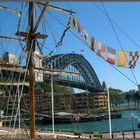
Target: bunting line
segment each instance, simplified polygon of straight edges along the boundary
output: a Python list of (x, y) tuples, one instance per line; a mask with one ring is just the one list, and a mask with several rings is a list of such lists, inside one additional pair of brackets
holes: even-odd
[[(102, 58), (109, 63), (113, 65), (115, 65), (116, 61), (116, 53), (118, 57), (118, 60), (116, 66), (128, 68), (133, 69), (135, 68), (137, 62), (140, 55), (140, 51), (129, 52), (120, 50), (118, 51), (112, 48), (105, 45), (99, 41), (87, 32), (74, 16), (72, 16), (72, 25), (73, 29), (77, 30), (80, 35), (82, 38), (84, 43), (94, 52), (100, 57)], [(129, 54), (129, 59), (127, 59), (127, 54)], [(129, 61), (127, 65), (126, 60), (130, 60)], [(97, 53), (96, 51), (97, 45), (98, 46)]]

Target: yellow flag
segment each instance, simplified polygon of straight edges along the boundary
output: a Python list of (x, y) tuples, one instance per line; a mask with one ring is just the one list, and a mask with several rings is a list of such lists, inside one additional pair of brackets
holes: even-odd
[(91, 36), (90, 39), (90, 47), (94, 52), (96, 48), (96, 43), (97, 43), (96, 39)]
[(118, 51), (118, 64), (116, 64), (120, 67), (125, 67), (126, 63), (126, 58), (127, 52), (123, 51)]
[(72, 16), (72, 26), (75, 30), (76, 28), (76, 20), (74, 16)]

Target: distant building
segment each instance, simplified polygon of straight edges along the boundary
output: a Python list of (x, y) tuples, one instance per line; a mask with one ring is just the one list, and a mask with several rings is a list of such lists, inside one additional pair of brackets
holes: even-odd
[(74, 112), (88, 113), (93, 114), (106, 108), (107, 108), (107, 95), (103, 92), (99, 92), (101, 93), (84, 93), (74, 94), (74, 99), (73, 97), (74, 104), (74, 108), (72, 108), (76, 111)]
[(17, 61), (16, 55), (12, 54), (14, 53), (9, 52), (5, 52), (4, 56), (3, 57), (4, 62), (9, 64), (16, 65), (18, 64), (18, 59)]
[[(34, 53), (34, 59), (35, 67), (42, 68), (42, 58), (43, 58), (40, 53), (36, 50)], [(43, 82), (43, 72), (37, 71), (39, 72), (35, 72), (35, 81), (42, 82)]]
[(2, 58), (0, 58), (0, 64), (3, 64), (4, 63)]
[[(91, 114), (95, 115), (104, 109), (108, 108), (107, 107), (107, 96), (106, 94), (102, 92), (103, 93), (81, 93), (77, 94), (63, 93), (54, 93), (54, 112), (65, 112), (78, 113), (82, 113)], [(36, 92), (35, 97), (35, 112), (39, 114), (46, 114), (51, 113), (52, 109), (51, 108), (52, 101), (51, 100), (51, 94), (50, 92), (46, 92), (44, 93), (40, 87), (36, 87), (35, 92)], [(8, 105), (8, 109), (10, 113), (13, 109), (13, 104), (15, 103), (14, 111), (16, 114), (16, 110), (18, 106), (18, 100), (17, 96), (15, 101), (15, 95), (12, 95), (10, 99), (8, 101), (8, 96), (0, 96), (1, 104), (1, 109), (5, 110), (6, 105)], [(29, 95), (27, 94), (23, 94), (21, 100), (21, 106), (23, 110), (27, 110), (27, 109), (29, 106)]]

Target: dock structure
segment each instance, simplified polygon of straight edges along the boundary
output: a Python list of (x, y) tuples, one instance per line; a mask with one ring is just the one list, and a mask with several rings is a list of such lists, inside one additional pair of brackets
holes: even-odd
[(14, 83), (12, 82), (0, 82), (0, 85), (6, 85), (7, 86), (11, 85), (15, 86), (20, 85), (18, 86), (24, 85), (25, 86), (29, 86), (29, 83), (25, 82), (17, 82), (19, 83), (15, 82)]
[[(41, 138), (49, 138), (49, 140), (56, 138), (61, 140), (62, 138), (65, 139), (71, 139), (75, 140), (75, 138), (78, 139), (95, 139), (99, 138), (102, 139), (106, 139), (110, 138), (109, 134), (108, 132), (102, 133), (98, 133), (98, 137), (97, 138), (97, 133), (88, 132), (84, 132), (79, 135), (75, 135), (73, 131), (56, 131), (54, 135), (51, 130), (42, 130), (38, 129), (40, 130), (35, 130), (35, 133), (36, 137)], [(28, 133), (29, 133), (29, 129), (26, 130), (21, 128), (20, 130), (18, 129), (9, 128), (5, 127), (0, 127), (0, 138), (29, 138)], [(113, 132), (112, 135), (112, 139), (135, 139), (133, 138), (139, 139), (140, 137), (140, 131), (126, 131), (124, 132)]]

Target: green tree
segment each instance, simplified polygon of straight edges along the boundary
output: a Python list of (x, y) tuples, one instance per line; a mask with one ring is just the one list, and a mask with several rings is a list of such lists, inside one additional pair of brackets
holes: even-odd
[[(51, 92), (51, 84), (49, 83), (41, 82), (37, 82), (36, 85), (40, 85), (40, 86), (44, 91), (45, 92)], [(67, 88), (54, 84), (53, 88), (54, 86), (54, 92), (61, 93), (69, 93), (69, 89), (68, 91)]]
[(122, 91), (118, 89), (110, 88), (109, 89), (110, 97), (110, 101), (112, 106), (119, 106), (117, 105), (121, 106), (119, 105), (124, 101), (123, 98), (124, 100), (123, 96)]
[(129, 90), (128, 93), (130, 94), (131, 100), (132, 101), (136, 102), (135, 103), (135, 107), (137, 103), (137, 101), (135, 95), (134, 95), (136, 91), (133, 89), (131, 90)]
[(140, 102), (140, 95), (138, 91), (136, 91), (133, 95), (134, 100), (135, 102), (135, 106), (139, 105), (137, 106), (139, 106)]
[(102, 87), (105, 92), (107, 89), (105, 81), (102, 82)]
[(125, 92), (124, 94), (125, 96), (126, 101), (127, 99), (128, 106), (130, 106), (131, 96), (129, 93), (130, 92)]

